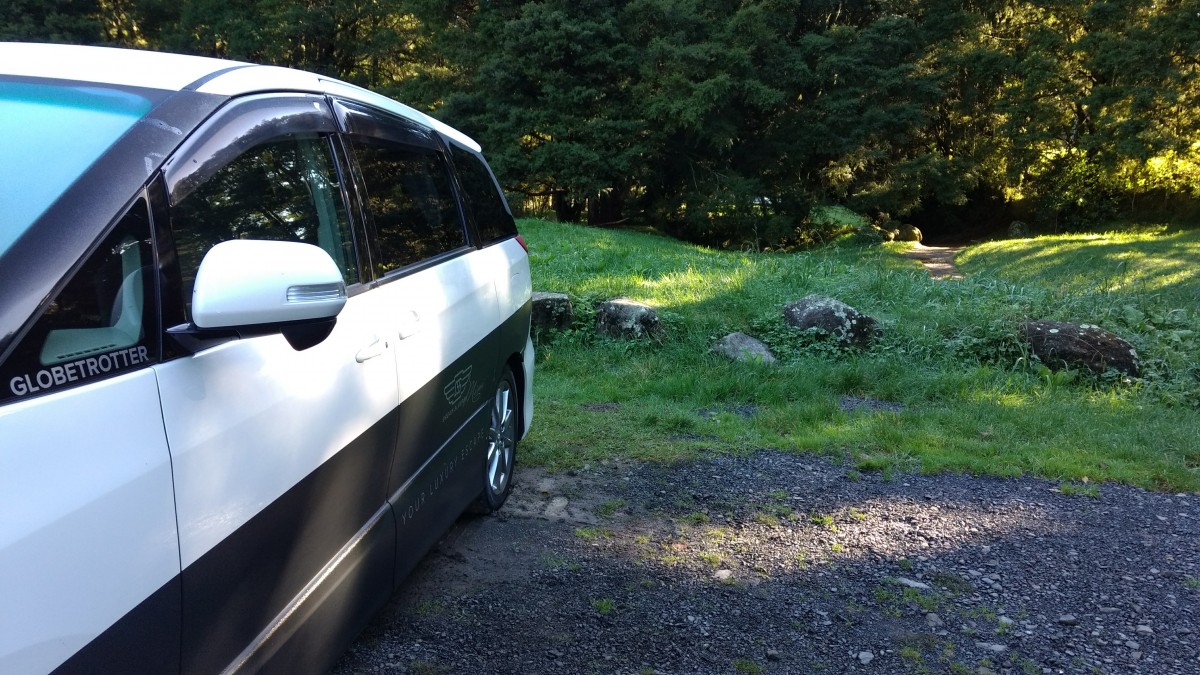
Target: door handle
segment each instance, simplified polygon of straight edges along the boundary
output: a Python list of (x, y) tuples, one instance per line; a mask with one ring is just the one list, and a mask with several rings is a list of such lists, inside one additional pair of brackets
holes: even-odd
[(369, 344), (358, 351), (355, 356), (355, 362), (362, 363), (370, 359), (374, 358), (383, 354), (387, 347), (387, 343), (382, 340), (378, 336), (374, 336), (373, 341)]
[(398, 322), (398, 334), (400, 339), (405, 339), (419, 332), (422, 328), (420, 315), (413, 311), (409, 310), (403, 312)]

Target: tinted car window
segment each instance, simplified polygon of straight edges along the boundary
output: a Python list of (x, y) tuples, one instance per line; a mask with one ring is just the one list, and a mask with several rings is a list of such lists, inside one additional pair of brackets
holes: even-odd
[(158, 351), (147, 343), (147, 325), (152, 325), (151, 334), (156, 334), (157, 325), (154, 312), (154, 268), (146, 204), (139, 200), (91, 255), (50, 304), (0, 369), (5, 387), (0, 398), (30, 396), (127, 371), (149, 361)]
[(467, 242), (451, 187), (447, 167), (436, 151), (374, 138), (354, 137), (353, 144), (367, 194), (367, 202), (377, 235), (380, 257), (376, 264), (376, 272), (381, 276), (391, 271), (464, 246)]
[(452, 146), (452, 156), (462, 189), (467, 212), (477, 229), (484, 243), (490, 243), (517, 235), (515, 223), (504, 202), (490, 171), (481, 158), (456, 146)]
[(205, 253), (217, 243), (236, 238), (303, 242), (319, 246), (333, 257), (348, 285), (359, 281), (359, 273), (338, 177), (327, 138), (290, 136), (254, 147), (215, 173), (172, 209), (172, 221), (183, 281), (184, 302), (189, 304), (196, 273)]

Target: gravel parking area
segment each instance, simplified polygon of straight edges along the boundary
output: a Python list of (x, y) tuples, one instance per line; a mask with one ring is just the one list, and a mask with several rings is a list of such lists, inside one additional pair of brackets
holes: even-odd
[(1098, 673), (1200, 674), (1200, 495), (1157, 494), (1125, 486), (1069, 485), (1028, 478), (862, 474), (822, 456), (762, 452), (742, 457), (717, 457), (674, 465), (613, 463), (563, 475), (523, 469), (509, 503), (499, 516), (461, 519), (337, 666), (336, 673)]

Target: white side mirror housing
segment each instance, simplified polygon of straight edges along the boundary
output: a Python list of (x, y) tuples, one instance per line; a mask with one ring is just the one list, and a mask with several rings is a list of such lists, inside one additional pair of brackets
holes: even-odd
[(215, 245), (203, 258), (195, 280), (191, 304), (192, 323), (199, 329), (235, 328), (331, 319), (339, 314), (347, 299), (341, 272), (328, 253), (314, 245), (296, 242), (253, 240), (229, 240)]

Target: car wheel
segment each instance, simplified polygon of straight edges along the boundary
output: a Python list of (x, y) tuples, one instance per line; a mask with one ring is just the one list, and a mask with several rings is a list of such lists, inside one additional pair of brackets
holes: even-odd
[(506, 370), (504, 377), (498, 383), (492, 404), (490, 426), (488, 432), (483, 474), (484, 482), (483, 489), (472, 510), (484, 514), (496, 511), (503, 505), (511, 491), (517, 440), (518, 391), (511, 370)]

